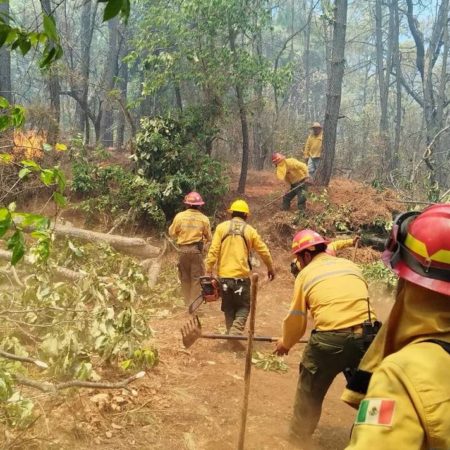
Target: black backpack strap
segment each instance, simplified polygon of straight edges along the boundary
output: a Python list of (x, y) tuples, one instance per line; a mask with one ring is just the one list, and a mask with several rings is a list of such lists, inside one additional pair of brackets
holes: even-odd
[(355, 392), (361, 393), (362, 394), (366, 394), (372, 374), (372, 372), (365, 371), (363, 370), (357, 369), (352, 375), (347, 384), (346, 388)]
[(438, 345), (442, 347), (446, 352), (450, 354), (450, 343), (436, 339), (428, 339), (430, 340), (422, 341), (420, 342), (430, 342)]

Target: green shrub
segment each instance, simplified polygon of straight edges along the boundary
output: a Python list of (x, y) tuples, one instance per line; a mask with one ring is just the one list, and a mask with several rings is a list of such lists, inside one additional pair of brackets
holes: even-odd
[(193, 190), (200, 192), (206, 203), (205, 210), (212, 214), (223, 195), (227, 192), (229, 181), (222, 164), (201, 151), (194, 141), (194, 134), (195, 128), (190, 121), (193, 116), (189, 116), (181, 120), (159, 117), (141, 119), (141, 129), (136, 138), (136, 152), (134, 157), (139, 175), (158, 183), (160, 187), (159, 205), (168, 219), (171, 219), (181, 206), (181, 197)]
[(387, 268), (381, 261), (377, 261), (372, 263), (362, 265), (363, 274), (367, 282), (381, 282), (386, 284), (388, 288), (392, 289), (396, 287), (397, 283), (397, 277), (391, 269)]

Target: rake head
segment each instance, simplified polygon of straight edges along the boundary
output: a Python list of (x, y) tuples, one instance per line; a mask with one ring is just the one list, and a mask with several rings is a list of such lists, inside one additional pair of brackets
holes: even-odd
[(186, 324), (181, 328), (182, 340), (184, 347), (188, 348), (194, 344), (196, 340), (200, 338), (202, 334), (201, 325), (200, 321), (197, 315), (196, 315)]

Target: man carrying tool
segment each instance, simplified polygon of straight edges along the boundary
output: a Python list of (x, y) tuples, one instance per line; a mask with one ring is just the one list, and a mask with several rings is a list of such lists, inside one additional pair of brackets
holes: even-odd
[(284, 210), (289, 210), (292, 199), (297, 195), (297, 205), (299, 210), (303, 210), (306, 202), (306, 183), (309, 178), (307, 165), (294, 158), (287, 158), (280, 153), (274, 153), (272, 156), (272, 162), (276, 167), (276, 175), (278, 179), (283, 180), (289, 184), (290, 190), (283, 195), (282, 208)]
[(308, 137), (304, 149), (304, 157), (307, 162), (309, 174), (313, 178), (319, 165), (321, 160), (323, 135), (322, 128), (321, 124), (318, 122), (314, 122), (311, 127), (312, 133)]
[(216, 228), (206, 260), (206, 273), (211, 276), (214, 267), (217, 263), (217, 273), (220, 280), (222, 293), (222, 303), (221, 308), (225, 316), (226, 329), (228, 334), (242, 334), (248, 317), (250, 305), (250, 273), (252, 268), (250, 262), (250, 251), (255, 249), (267, 267), (269, 280), (273, 280), (275, 276), (272, 258), (268, 248), (254, 228), (245, 222), (250, 213), (248, 204), (243, 200), (234, 200), (228, 211), (231, 213), (231, 220), (220, 223)]
[[(359, 268), (351, 261), (329, 255), (325, 252), (329, 241), (313, 231), (307, 229), (299, 232), (293, 237), (292, 250), (299, 262), (302, 270), (296, 278), (292, 303), (283, 324), (282, 337), (277, 344), (275, 353), (279, 355), (287, 354), (303, 335), (307, 325), (307, 311), (310, 310), (315, 326), (304, 352), (300, 367), (300, 373), (294, 405), (294, 412), (289, 435), (293, 441), (300, 443), (307, 442), (313, 433), (320, 418), (323, 399), (334, 378), (341, 372), (356, 368), (365, 351), (367, 341), (373, 338), (369, 324), (376, 317), (368, 301), (368, 292), (366, 283)], [(363, 328), (367, 331), (363, 336)]]
[(179, 260), (178, 267), (182, 293), (186, 306), (190, 304), (192, 300), (198, 297), (201, 292), (199, 278), (204, 274), (203, 251), (204, 244), (211, 241), (211, 231), (209, 219), (204, 214), (200, 212), (199, 208), (205, 204), (200, 194), (196, 192), (191, 192), (184, 197), (183, 203), (186, 205), (186, 210), (177, 214), (169, 228), (169, 236), (176, 238), (179, 249)]
[(357, 372), (348, 385), (342, 399), (351, 405), (359, 408), (347, 450), (359, 450), (371, 448), (398, 449), (450, 449), (450, 298), (450, 203), (433, 205), (422, 212), (407, 212), (396, 218), (382, 259), (399, 277), (395, 302), (388, 318), (361, 362)]

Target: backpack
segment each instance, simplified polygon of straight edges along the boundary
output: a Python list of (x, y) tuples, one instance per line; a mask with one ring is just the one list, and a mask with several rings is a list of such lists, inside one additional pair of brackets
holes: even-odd
[(247, 226), (247, 222), (246, 224), (245, 222), (243, 226), (241, 226), (240, 222), (236, 222), (231, 219), (229, 228), (227, 232), (223, 237), (221, 241), (221, 245), (229, 236), (241, 236), (245, 244), (247, 251), (247, 262), (250, 270), (252, 270), (252, 265), (250, 259), (250, 250), (249, 245), (245, 237), (245, 230)]

